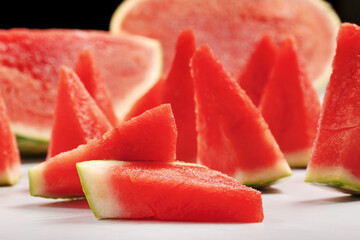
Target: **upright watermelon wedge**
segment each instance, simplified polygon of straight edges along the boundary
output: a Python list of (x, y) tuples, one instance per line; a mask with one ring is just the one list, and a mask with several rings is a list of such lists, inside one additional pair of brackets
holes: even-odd
[(6, 112), (6, 107), (2, 98), (0, 96), (0, 186), (5, 185), (12, 185), (18, 182), (21, 177), (21, 163), (20, 156), (14, 133), (10, 130), (10, 122)]
[(260, 192), (242, 185), (238, 181), (219, 172), (200, 165), (180, 162), (166, 163), (153, 162), (95, 161), (76, 163), (82, 185), (88, 201), (96, 217), (101, 218), (151, 218), (165, 220), (220, 222), (261, 222), (263, 218), (262, 200)]
[(286, 36), (293, 35), (299, 48), (300, 57), (306, 64), (306, 70), (314, 84), (319, 87), (328, 81), (331, 70), (331, 61), (335, 50), (336, 36), (340, 22), (339, 17), (327, 2), (323, 0), (264, 0), (260, 1), (242, 0), (228, 0), (224, 1), (214, 0), (127, 0), (122, 2), (113, 14), (110, 25), (110, 31), (115, 34), (124, 33), (138, 34), (160, 40), (164, 51), (164, 66), (165, 74), (169, 72), (174, 54), (173, 47), (176, 41), (176, 36), (184, 29), (193, 29), (198, 44), (209, 44), (225, 67), (237, 80), (257, 42), (265, 32), (270, 34), (278, 44)]
[[(135, 114), (145, 110), (144, 107), (153, 107), (152, 104), (169, 103), (171, 104), (173, 110), (178, 131), (177, 150), (177, 159), (186, 162), (196, 162), (197, 154), (197, 145), (196, 141), (197, 136), (196, 131), (194, 91), (194, 86), (192, 77), (190, 71), (190, 60), (195, 51), (195, 41), (193, 33), (191, 30), (184, 30), (178, 37), (175, 57), (173, 61), (171, 69), (168, 75), (165, 79), (160, 81), (142, 98), (134, 106), (130, 113)], [(129, 115), (126, 117), (130, 118), (135, 115)]]
[(253, 186), (262, 187), (271, 184), (277, 180), (291, 174), (291, 171), (281, 151), (262, 116), (246, 94), (234, 80), (228, 74), (207, 46), (202, 46), (195, 54), (191, 63), (195, 84), (198, 142), (198, 158), (200, 163), (234, 177), (238, 179), (242, 184)]
[(103, 80), (100, 72), (94, 58), (92, 51), (89, 49), (83, 49), (80, 53), (75, 66), (75, 71), (78, 76), (83, 83), (86, 89), (92, 97), (108, 119), (113, 126), (117, 125), (118, 120), (115, 113), (109, 91)]
[[(93, 50), (94, 59), (98, 64), (99, 70), (110, 92), (115, 111), (119, 119), (123, 118), (133, 103), (155, 84), (161, 74), (162, 59), (160, 45), (155, 41), (143, 37), (129, 35), (113, 36), (107, 32), (99, 31), (66, 30), (56, 29), (40, 30), (13, 29), (9, 30), (0, 30), (0, 91), (7, 106), (12, 129), (20, 138), (22, 143), (36, 145), (40, 151), (40, 146), (46, 144), (50, 138), (52, 122), (56, 98), (59, 67), (63, 64), (72, 68), (74, 67), (80, 51), (86, 48)], [(32, 152), (31, 148), (24, 148)]]
[(255, 46), (254, 50), (251, 54), (238, 80), (238, 82), (242, 88), (253, 102), (255, 106), (258, 106), (264, 90), (274, 66), (275, 61), (277, 56), (277, 47), (273, 41), (271, 35), (265, 34)]
[(344, 23), (340, 28), (337, 40), (337, 48), (335, 57), (333, 63), (333, 72), (329, 83), (326, 90), (319, 122), (319, 129), (314, 144), (310, 161), (307, 168), (306, 178), (305, 182), (311, 182), (329, 185), (342, 190), (353, 193), (360, 194), (360, 149), (359, 145), (360, 139), (360, 70), (360, 27), (354, 24)]
[(288, 38), (281, 43), (279, 50), (279, 54), (263, 94), (260, 104), (260, 111), (286, 158), (291, 167), (306, 167), (310, 157), (310, 154), (317, 130), (317, 125), (321, 108), (318, 94), (312, 85), (305, 71), (305, 69), (298, 57), (296, 48), (292, 39)]
[(62, 66), (59, 73), (59, 79), (57, 99), (52, 129), (52, 133), (48, 151), (48, 158), (63, 152), (71, 150), (82, 144), (84, 144), (90, 140), (101, 138), (103, 134), (112, 128), (112, 125), (102, 111), (91, 97), (74, 71), (64, 66)]
[(67, 152), (63, 152), (36, 166), (29, 169), (29, 173), (30, 195), (37, 196), (55, 198), (65, 198), (82, 197), (83, 193), (78, 175), (76, 169), (76, 163), (89, 160), (105, 160), (110, 159), (132, 161), (175, 161), (176, 142), (177, 134), (174, 117), (169, 104), (165, 104), (150, 110), (128, 121), (122, 123), (104, 134), (102, 138), (88, 141), (87, 143)]

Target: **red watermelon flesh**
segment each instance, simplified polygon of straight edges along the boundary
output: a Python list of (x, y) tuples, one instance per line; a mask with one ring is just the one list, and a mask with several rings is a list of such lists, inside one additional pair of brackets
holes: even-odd
[(236, 180), (221, 173), (200, 165), (178, 162), (169, 163), (145, 162), (101, 161), (89, 161), (77, 164), (78, 170), (82, 185), (88, 201), (96, 217), (101, 218), (150, 218), (162, 220), (198, 221), (215, 222), (263, 222), (263, 214), (262, 201), (260, 192), (242, 185)]
[(63, 64), (72, 68), (74, 67), (80, 51), (87, 47), (92, 50), (101, 74), (110, 92), (117, 116), (122, 118), (134, 102), (148, 90), (158, 79), (161, 66), (158, 45), (155, 41), (136, 36), (125, 35), (113, 36), (107, 32), (99, 31), (65, 30), (56, 29), (40, 30), (12, 29), (0, 31), (0, 93), (4, 96), (12, 126), (17, 134), (40, 139), (50, 139), (51, 128), (56, 99), (56, 90), (59, 67)]
[(60, 68), (56, 109), (55, 107), (54, 119), (51, 138), (48, 151), (48, 157), (52, 157), (62, 152), (68, 151), (73, 149), (80, 145), (85, 143), (92, 139), (96, 139), (101, 138), (103, 134), (112, 128), (112, 126), (99, 107), (91, 97), (74, 71), (64, 66)]
[(263, 0), (259, 1), (243, 0), (229, 0), (225, 1), (215, 0), (149, 0), (133, 1), (129, 0), (122, 3), (114, 13), (110, 25), (110, 31), (116, 34), (124, 32), (138, 34), (160, 40), (164, 50), (164, 69), (166, 73), (169, 71), (174, 54), (173, 48), (178, 34), (184, 29), (193, 29), (198, 44), (209, 44), (229, 72), (237, 79), (257, 41), (265, 33), (270, 34), (278, 44), (286, 36), (293, 35), (299, 47), (300, 58), (306, 61), (306, 70), (309, 74), (310, 79), (315, 83), (320, 84), (327, 81), (330, 73), (331, 62), (335, 48), (335, 40), (340, 20), (329, 4), (322, 0)]
[(258, 106), (265, 86), (269, 78), (271, 72), (274, 66), (275, 61), (277, 53), (277, 48), (270, 35), (265, 34), (255, 46), (255, 48), (245, 66), (243, 71), (239, 77), (238, 82), (242, 88), (253, 102), (255, 106)]
[(159, 105), (161, 105), (162, 101), (162, 92), (163, 88), (164, 80), (163, 78), (160, 78), (156, 84), (143, 96), (132, 106), (132, 108), (126, 116), (125, 116), (124, 120), (126, 121), (132, 118), (141, 114), (146, 111)]
[(175, 156), (177, 132), (174, 117), (172, 113), (170, 105), (166, 104), (147, 111), (141, 115), (123, 123), (104, 134), (102, 138), (88, 141), (87, 144), (82, 145), (70, 151), (61, 153), (34, 167), (29, 170), (30, 194), (36, 196), (59, 198), (67, 198), (84, 196), (77, 173), (75, 163), (90, 160), (104, 160), (109, 159), (133, 161), (145, 160), (152, 161), (175, 161)]
[(16, 138), (10, 127), (10, 122), (6, 112), (6, 107), (2, 98), (0, 98), (0, 185), (12, 185), (17, 183), (21, 176), (21, 162), (18, 147), (16, 142)]
[(198, 156), (200, 163), (214, 169), (235, 177), (242, 183), (248, 185), (267, 185), (280, 178), (290, 175), (291, 171), (285, 159), (261, 114), (238, 84), (231, 78), (207, 46), (202, 46), (195, 54), (192, 60), (192, 68), (195, 84), (196, 109), (197, 115), (198, 147)]
[(75, 71), (78, 76), (83, 83), (86, 89), (92, 97), (108, 119), (113, 126), (117, 125), (117, 118), (113, 106), (111, 99), (110, 94), (102, 78), (96, 62), (92, 53), (91, 49), (86, 49), (81, 51), (75, 66)]
[(282, 42), (279, 51), (278, 57), (263, 94), (260, 105), (260, 110), (270, 129), (291, 167), (306, 167), (310, 157), (311, 148), (316, 135), (319, 116), (321, 107), (318, 95), (307, 75), (304, 67), (300, 61), (292, 39), (288, 38)]
[[(197, 154), (197, 136), (196, 131), (194, 91), (193, 80), (190, 71), (190, 60), (195, 51), (195, 41), (193, 33), (191, 30), (185, 30), (179, 35), (176, 46), (176, 52), (170, 72), (164, 82), (160, 82), (152, 89), (136, 104), (131, 112), (134, 113), (139, 113), (144, 110), (144, 106), (152, 107), (151, 104), (155, 104), (159, 101), (162, 103), (170, 103), (172, 107), (174, 114), (178, 131), (177, 150), (177, 159), (182, 161), (191, 162), (196, 162)], [(154, 96), (159, 93), (158, 97)]]
[(344, 23), (340, 28), (337, 40), (337, 48), (335, 57), (333, 63), (333, 72), (325, 93), (322, 110), (319, 123), (319, 129), (314, 143), (312, 155), (307, 170), (306, 181), (311, 182), (328, 184), (341, 189), (359, 194), (360, 192), (360, 150), (359, 146), (360, 126), (360, 71), (359, 67), (360, 63), (360, 27), (354, 24)]

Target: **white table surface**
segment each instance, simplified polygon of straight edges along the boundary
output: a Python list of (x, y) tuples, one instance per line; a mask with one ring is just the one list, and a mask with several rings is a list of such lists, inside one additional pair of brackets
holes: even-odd
[(175, 222), (148, 220), (98, 220), (93, 215), (85, 200), (70, 201), (62, 200), (44, 199), (30, 196), (28, 190), (27, 169), (37, 163), (33, 161), (25, 160), (22, 167), (23, 176), (20, 182), (12, 187), (0, 187), (0, 240), (23, 239), (164, 239), (174, 240), (179, 239), (238, 239), (245, 240), (270, 239), (360, 239), (360, 197), (355, 197), (329, 189), (304, 183), (305, 170), (294, 170), (292, 176), (263, 193), (263, 202), (265, 219), (262, 223), (244, 224), (231, 224)]

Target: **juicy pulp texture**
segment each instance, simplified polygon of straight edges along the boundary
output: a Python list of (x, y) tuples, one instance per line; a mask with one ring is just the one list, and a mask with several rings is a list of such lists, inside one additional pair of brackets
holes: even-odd
[(86, 89), (113, 126), (116, 126), (118, 121), (114, 110), (109, 91), (103, 80), (100, 72), (91, 50), (89, 49), (85, 49), (80, 52), (78, 59), (75, 66), (75, 71), (84, 85)]
[(7, 106), (12, 128), (18, 134), (24, 137), (46, 140), (50, 138), (52, 121), (56, 98), (56, 91), (59, 67), (63, 64), (73, 68), (80, 51), (85, 48), (91, 49), (105, 83), (109, 89), (116, 113), (121, 120), (135, 101), (154, 85), (161, 73), (161, 52), (159, 44), (155, 41), (138, 36), (133, 36), (125, 34), (120, 36), (113, 36), (106, 32), (98, 31), (66, 30), (53, 29), (43, 30), (12, 29), (0, 31), (0, 91)]
[(16, 183), (20, 179), (21, 175), (21, 161), (19, 152), (14, 133), (10, 130), (10, 122), (6, 112), (6, 107), (1, 97), (0, 99), (0, 185), (12, 185)]
[(64, 66), (60, 68), (59, 78), (58, 91), (53, 123), (52, 129), (52, 133), (48, 151), (48, 157), (52, 157), (62, 152), (71, 150), (82, 144), (83, 144), (92, 139), (97, 139), (101, 138), (103, 134), (112, 128), (112, 126), (107, 118), (87, 91), (82, 83), (74, 71)]
[(311, 157), (307, 170), (306, 181), (308, 182), (323, 183), (331, 185), (337, 185), (346, 190), (352, 189), (354, 191), (360, 193), (360, 150), (359, 146), (360, 126), (360, 72), (359, 68), (360, 60), (360, 27), (353, 24), (345, 23), (341, 27), (338, 36), (336, 53), (333, 64), (333, 72), (325, 94), (322, 111), (320, 116), (319, 129), (315, 140)]
[(123, 2), (114, 13), (110, 25), (110, 32), (117, 34), (123, 32), (138, 34), (160, 40), (164, 49), (165, 65), (165, 74), (169, 71), (174, 54), (173, 48), (178, 34), (184, 29), (192, 29), (195, 34), (198, 44), (209, 44), (229, 72), (237, 79), (257, 41), (265, 33), (270, 34), (279, 43), (285, 36), (293, 35), (300, 49), (300, 56), (306, 63), (306, 70), (315, 84), (320, 85), (327, 81), (331, 71), (331, 62), (335, 48), (335, 40), (340, 20), (332, 8), (324, 0), (280, 0), (276, 1), (270, 0), (257, 1), (239, 0), (230, 0), (226, 1), (214, 0), (205, 1), (201, 0), (143, 0), (133, 1), (129, 0)]
[(274, 43), (271, 36), (265, 34), (255, 46), (254, 50), (251, 54), (249, 59), (245, 66), (243, 71), (240, 75), (238, 82), (242, 88), (253, 102), (255, 106), (259, 105), (265, 87), (267, 83), (274, 66), (277, 54), (277, 48)]
[(121, 124), (104, 134), (102, 138), (88, 141), (87, 144), (82, 145), (70, 151), (61, 153), (34, 167), (29, 170), (30, 193), (34, 196), (50, 197), (55, 198), (63, 198), (82, 197), (83, 193), (77, 173), (75, 163), (83, 161), (100, 159), (103, 160), (109, 159), (135, 161), (145, 160), (152, 161), (174, 161), (175, 157), (177, 132), (174, 117), (172, 113), (170, 105), (166, 104), (147, 111), (141, 115)]
[[(274, 65), (274, 67), (264, 91), (259, 107), (262, 115), (267, 123), (281, 150), (285, 154), (291, 154), (311, 148), (316, 135), (321, 106), (317, 92), (313, 87), (301, 63), (298, 58), (297, 51), (291, 38), (283, 41), (279, 49), (278, 57)], [(306, 167), (310, 155), (303, 155), (303, 159), (300, 167)]]
[[(246, 94), (239, 86), (226, 72), (207, 46), (202, 46), (195, 54), (191, 63), (195, 86), (195, 93), (197, 120), (198, 144), (198, 156), (199, 162), (213, 169), (218, 170), (231, 176), (235, 176), (243, 183), (250, 185), (264, 185), (264, 183), (271, 183), (280, 178), (290, 175), (291, 171), (285, 159), (267, 125), (258, 110), (253, 104)], [(272, 174), (256, 175), (256, 178), (249, 178), (245, 173), (243, 179), (241, 172), (248, 173), (263, 172)]]
[(261, 222), (263, 218), (262, 202), (260, 192), (244, 186), (234, 179), (218, 172), (199, 165), (179, 162), (168, 163), (150, 162), (97, 161), (96, 161), (77, 163), (78, 170), (83, 188), (90, 205), (96, 217), (101, 218), (151, 218), (165, 220), (200, 221), (217, 222)]

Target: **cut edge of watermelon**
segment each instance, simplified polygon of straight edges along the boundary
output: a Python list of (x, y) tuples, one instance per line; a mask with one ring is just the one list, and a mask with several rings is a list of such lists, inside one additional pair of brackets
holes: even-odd
[[(330, 25), (332, 29), (336, 29), (338, 30), (341, 23), (341, 21), (339, 17), (335, 11), (330, 3), (325, 1), (326, 0), (312, 0), (311, 2), (313, 3), (315, 7), (316, 7), (322, 11), (327, 13), (330, 20), (329, 25)], [(335, 50), (333, 54), (333, 55), (329, 60), (327, 64), (324, 68), (325, 70), (316, 79), (312, 81), (314, 88), (318, 90), (318, 92), (324, 92), (326, 86), (330, 78), (332, 71), (332, 59), (333, 59), (335, 55)]]
[(290, 167), (295, 168), (305, 168), (307, 165), (309, 161), (312, 149), (312, 147), (310, 147), (308, 148), (288, 153), (284, 152), (285, 159), (287, 160)]
[(123, 120), (124, 118), (131, 109), (134, 104), (150, 89), (157, 83), (158, 79), (162, 76), (163, 66), (163, 53), (161, 43), (157, 40), (145, 37), (139, 35), (129, 34), (125, 34), (132, 37), (134, 41), (137, 41), (143, 45), (147, 45), (151, 49), (153, 49), (155, 57), (152, 60), (152, 66), (150, 67), (146, 77), (142, 83), (135, 87), (121, 100), (121, 104), (120, 106), (113, 102), (114, 106), (114, 110), (119, 120)]
[[(284, 178), (292, 175), (291, 169), (287, 163), (284, 158), (284, 161), (279, 161), (274, 165), (270, 167), (261, 169), (242, 171), (238, 169), (234, 175), (234, 178), (238, 180), (242, 184), (251, 187), (259, 189), (260, 188), (264, 188), (273, 184), (279, 181)], [(263, 177), (266, 176), (266, 178)]]
[(43, 196), (44, 189), (44, 185), (43, 170), (42, 164), (40, 164), (33, 167), (28, 170), (29, 186), (30, 195), (35, 196)]
[[(105, 161), (98, 160), (89, 161), (81, 162), (77, 163), (76, 166), (82, 187), (87, 200), (89, 205), (93, 212), (96, 218), (115, 218), (120, 215), (123, 211), (117, 202), (115, 201), (109, 188), (105, 187), (107, 183), (104, 172), (112, 166), (118, 165), (119, 163), (126, 164), (126, 162), (119, 161), (113, 160), (106, 160), (106, 168), (102, 163)], [(93, 177), (88, 178), (89, 174)], [(118, 209), (113, 209), (118, 206)]]
[(313, 167), (307, 169), (305, 180), (305, 182), (311, 183), (317, 185), (328, 186), (343, 192), (353, 194), (360, 195), (360, 179), (357, 178), (346, 169), (340, 166), (334, 167), (327, 167), (323, 166), (319, 167), (315, 167), (311, 166)]
[(0, 173), (0, 186), (11, 186), (15, 184), (21, 179), (22, 175), (21, 169), (20, 169), (19, 165), (14, 164), (11, 168), (9, 168), (4, 171)]

